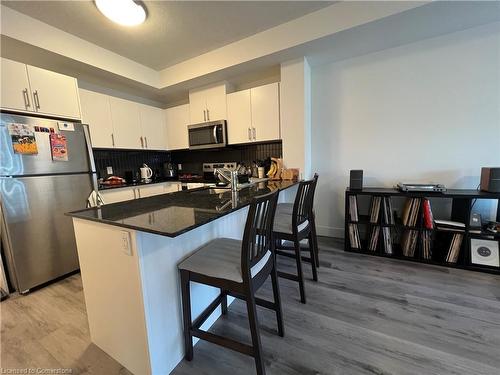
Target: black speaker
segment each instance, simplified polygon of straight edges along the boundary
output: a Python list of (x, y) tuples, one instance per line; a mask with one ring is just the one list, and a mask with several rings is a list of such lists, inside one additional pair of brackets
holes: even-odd
[(363, 187), (363, 170), (350, 170), (350, 182), (349, 189), (352, 190), (361, 190)]
[(480, 189), (483, 191), (498, 193), (500, 192), (500, 167), (493, 168), (489, 168), (483, 167), (481, 170), (481, 174)]

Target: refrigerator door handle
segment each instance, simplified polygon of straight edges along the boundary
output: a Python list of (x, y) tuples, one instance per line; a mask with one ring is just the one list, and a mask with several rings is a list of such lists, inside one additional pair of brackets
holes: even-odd
[(91, 143), (90, 134), (88, 125), (84, 124), (82, 124), (83, 126), (83, 130), (85, 138), (86, 146), (90, 165), (90, 169), (92, 173), (96, 172), (95, 164)]

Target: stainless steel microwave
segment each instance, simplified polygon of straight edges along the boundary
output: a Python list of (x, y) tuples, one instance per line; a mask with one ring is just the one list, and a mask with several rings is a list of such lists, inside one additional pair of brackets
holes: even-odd
[(218, 121), (214, 121), (191, 125), (188, 126), (189, 145), (189, 149), (203, 149), (223, 147), (227, 145), (227, 128), (225, 120), (220, 120)]

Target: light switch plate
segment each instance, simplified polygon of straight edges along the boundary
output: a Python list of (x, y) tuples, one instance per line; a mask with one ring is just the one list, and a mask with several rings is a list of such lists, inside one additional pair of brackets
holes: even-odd
[(106, 173), (109, 175), (112, 175), (113, 173), (113, 168), (110, 166), (109, 165), (106, 169)]
[(121, 231), (121, 244), (122, 252), (126, 254), (127, 255), (132, 256), (131, 242), (130, 239), (130, 233), (126, 231)]

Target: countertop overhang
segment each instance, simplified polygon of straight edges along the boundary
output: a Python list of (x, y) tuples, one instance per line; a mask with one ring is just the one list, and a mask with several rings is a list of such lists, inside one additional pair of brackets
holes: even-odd
[(189, 231), (249, 205), (253, 198), (278, 190), (283, 190), (298, 184), (298, 181), (266, 181), (251, 185), (234, 193), (230, 189), (202, 188), (165, 194), (75, 211), (66, 214), (72, 217), (87, 220), (170, 237), (176, 237)]

